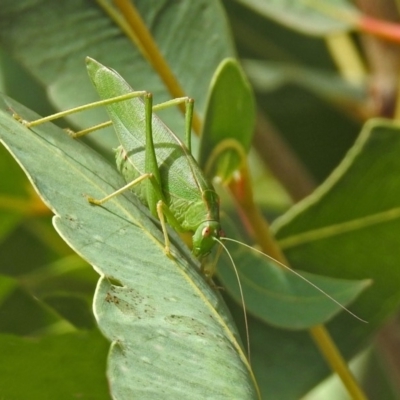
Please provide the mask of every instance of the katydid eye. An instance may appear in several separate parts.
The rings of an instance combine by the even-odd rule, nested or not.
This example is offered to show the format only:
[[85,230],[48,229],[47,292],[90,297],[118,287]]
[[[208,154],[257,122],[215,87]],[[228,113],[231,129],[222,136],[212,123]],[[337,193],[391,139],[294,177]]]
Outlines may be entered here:
[[202,236],[204,237],[208,237],[210,235],[210,231],[209,227],[205,227],[202,231]]

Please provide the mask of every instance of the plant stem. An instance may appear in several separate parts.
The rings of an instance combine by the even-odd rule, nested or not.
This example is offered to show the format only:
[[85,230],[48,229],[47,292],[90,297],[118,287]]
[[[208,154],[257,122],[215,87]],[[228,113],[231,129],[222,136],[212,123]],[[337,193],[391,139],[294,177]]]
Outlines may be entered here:
[[134,43],[145,58],[149,60],[149,57],[146,51],[130,26],[127,22],[123,15],[117,11],[113,5],[107,0],[97,0],[97,2],[103,9],[107,14],[115,23],[115,24],[119,26],[126,36]]
[[328,35],[325,39],[326,44],[331,55],[342,77],[350,83],[357,85],[361,85],[365,83],[367,77],[367,73],[365,65],[356,46],[348,33],[338,33],[333,35]]
[[395,43],[400,43],[400,25],[396,22],[391,22],[366,15],[354,7],[343,8],[335,7],[335,5],[317,0],[303,0],[303,2],[312,8],[338,21],[341,21],[349,25],[349,27],[381,38]]
[[320,351],[324,356],[331,369],[335,371],[345,386],[352,399],[357,400],[366,400],[367,398],[357,383],[354,377],[334,343],[326,328],[321,324],[310,329],[310,333],[318,347]]

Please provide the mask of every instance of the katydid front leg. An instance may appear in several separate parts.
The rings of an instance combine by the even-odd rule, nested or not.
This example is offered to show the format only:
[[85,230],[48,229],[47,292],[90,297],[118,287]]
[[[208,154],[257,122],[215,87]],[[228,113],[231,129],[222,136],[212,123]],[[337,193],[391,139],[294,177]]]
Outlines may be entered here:
[[[155,177],[151,174],[145,174],[127,184],[121,188],[114,192],[101,199],[96,199],[90,196],[86,196],[87,200],[92,204],[97,205],[101,205],[118,195],[121,194],[127,190],[129,190],[140,183],[145,180],[151,180]],[[161,226],[164,237],[165,245],[164,250],[167,256],[171,256],[170,248],[170,244],[169,237],[167,232],[166,223],[164,216],[166,212],[166,206],[160,199],[156,205],[156,209],[157,215],[160,221]]]

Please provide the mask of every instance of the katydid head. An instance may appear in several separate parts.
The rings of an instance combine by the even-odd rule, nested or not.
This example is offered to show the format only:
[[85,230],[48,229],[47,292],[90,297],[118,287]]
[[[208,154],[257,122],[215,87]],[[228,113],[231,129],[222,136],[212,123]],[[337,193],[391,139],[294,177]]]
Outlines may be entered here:
[[219,239],[221,235],[221,227],[219,222],[214,220],[208,220],[200,224],[196,230],[193,236],[193,253],[196,257],[200,258],[208,254],[216,243],[215,238]]

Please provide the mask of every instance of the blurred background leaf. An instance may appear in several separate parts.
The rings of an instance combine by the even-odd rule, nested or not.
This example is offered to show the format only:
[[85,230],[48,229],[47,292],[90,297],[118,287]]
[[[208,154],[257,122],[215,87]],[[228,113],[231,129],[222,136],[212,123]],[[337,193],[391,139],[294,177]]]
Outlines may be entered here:
[[274,20],[280,23],[290,29],[298,30],[302,33],[321,36],[348,30],[353,26],[345,20],[337,18],[343,15],[347,15],[352,13],[356,13],[357,9],[347,0],[327,0],[321,2],[310,0],[301,0],[294,2],[287,0],[272,0],[267,2],[260,0],[237,0],[243,5],[253,10],[258,14]]

